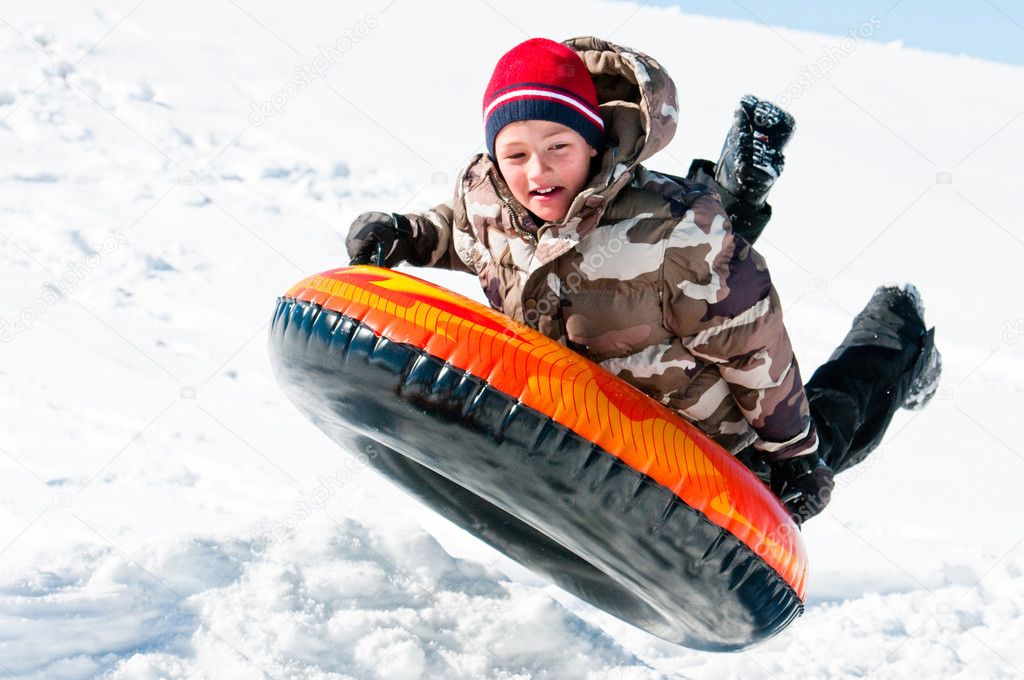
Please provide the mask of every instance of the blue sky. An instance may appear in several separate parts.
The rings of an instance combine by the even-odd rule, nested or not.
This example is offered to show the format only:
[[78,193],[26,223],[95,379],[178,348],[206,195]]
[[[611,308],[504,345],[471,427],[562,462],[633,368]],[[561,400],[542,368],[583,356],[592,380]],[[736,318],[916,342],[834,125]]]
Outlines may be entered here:
[[846,36],[849,30],[859,26],[874,14],[881,22],[881,27],[873,32],[871,39],[883,42],[901,40],[905,46],[955,54],[965,54],[995,61],[1024,65],[1024,0],[942,0],[930,2],[923,0],[648,0],[647,4],[679,7],[685,12],[710,16],[759,21],[770,25]]

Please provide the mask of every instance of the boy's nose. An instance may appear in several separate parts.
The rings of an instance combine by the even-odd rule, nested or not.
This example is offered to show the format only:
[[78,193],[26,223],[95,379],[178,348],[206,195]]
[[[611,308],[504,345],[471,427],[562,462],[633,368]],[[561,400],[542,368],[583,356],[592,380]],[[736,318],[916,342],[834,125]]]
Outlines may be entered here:
[[540,181],[547,173],[548,169],[548,165],[540,154],[534,154],[527,164],[527,177],[532,182]]

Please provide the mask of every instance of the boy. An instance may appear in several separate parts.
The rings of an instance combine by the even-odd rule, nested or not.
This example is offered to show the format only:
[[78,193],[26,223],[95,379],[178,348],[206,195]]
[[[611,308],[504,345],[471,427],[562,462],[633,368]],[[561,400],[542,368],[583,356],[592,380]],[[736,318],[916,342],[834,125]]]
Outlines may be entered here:
[[671,140],[678,119],[674,84],[657,62],[644,54],[594,38],[577,38],[563,44],[536,38],[516,46],[499,60],[484,96],[483,113],[488,153],[474,157],[460,176],[453,203],[410,215],[364,214],[352,225],[346,245],[354,263],[367,262],[379,245],[385,247],[387,267],[401,262],[476,272],[492,307],[571,347],[673,409],[764,476],[798,521],[817,514],[829,502],[834,472],[861,460],[879,441],[896,409],[910,401],[926,402],[937,385],[938,360],[913,290],[879,289],[836,354],[805,387],[782,320],[781,306],[763,259],[733,227],[729,215],[742,224],[744,234],[754,241],[771,213],[763,199],[782,166],[782,150],[793,120],[775,106],[745,97],[718,166],[697,160],[688,180],[648,171],[641,163]]

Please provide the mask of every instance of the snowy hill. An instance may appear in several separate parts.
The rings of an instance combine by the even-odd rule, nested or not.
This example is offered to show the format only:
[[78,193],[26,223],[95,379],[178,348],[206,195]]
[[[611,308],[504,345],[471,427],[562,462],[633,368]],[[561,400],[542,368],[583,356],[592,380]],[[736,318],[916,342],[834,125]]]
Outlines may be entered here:
[[[866,42],[882,17],[867,16],[847,40],[610,1],[417,3],[404,0],[288,5],[261,0],[7,4],[0,14],[0,270],[0,678],[440,678],[1013,677],[1024,675],[1024,526],[1018,509],[1024,453],[1016,433],[1024,372],[1023,234],[1016,204],[1024,133],[1024,69]],[[886,442],[867,463],[838,478],[835,501],[804,533],[812,559],[808,613],[777,638],[746,653],[719,656],[677,648],[618,622],[557,590],[430,514],[360,465],[359,452],[343,453],[298,414],[273,382],[264,337],[275,297],[304,275],[345,263],[343,235],[363,210],[412,210],[448,199],[457,167],[483,146],[478,104],[491,68],[503,51],[530,35],[562,38],[594,33],[659,58],[680,86],[680,132],[648,166],[683,174],[692,157],[715,157],[741,93],[780,98],[799,120],[785,174],[773,194],[775,217],[759,247],[770,263],[805,375],[826,358],[877,283],[910,280],[921,288],[945,361],[944,387],[924,412],[898,414]],[[418,273],[480,300],[475,280],[452,273]]]

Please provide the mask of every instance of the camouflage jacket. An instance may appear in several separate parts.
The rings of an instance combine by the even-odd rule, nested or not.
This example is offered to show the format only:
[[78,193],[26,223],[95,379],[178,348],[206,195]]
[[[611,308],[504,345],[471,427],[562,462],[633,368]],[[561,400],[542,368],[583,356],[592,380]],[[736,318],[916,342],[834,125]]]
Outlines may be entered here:
[[782,458],[813,452],[817,443],[800,374],[783,321],[780,303],[763,258],[733,231],[717,195],[702,185],[651,172],[639,164],[669,143],[677,123],[675,85],[654,58],[589,36],[566,41],[580,54],[595,79],[608,142],[597,173],[560,222],[539,224],[514,198],[490,156],[476,155],[461,173],[452,203],[408,215],[418,236],[434,246],[429,265],[477,273],[492,307],[571,347],[673,409],[734,453],[752,442],[760,449]]

